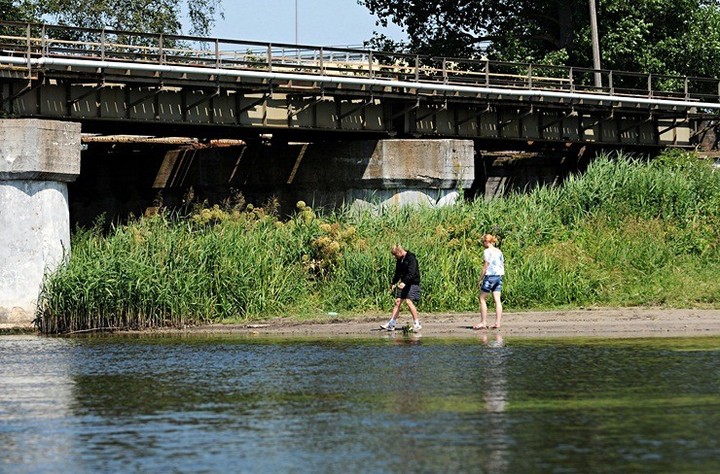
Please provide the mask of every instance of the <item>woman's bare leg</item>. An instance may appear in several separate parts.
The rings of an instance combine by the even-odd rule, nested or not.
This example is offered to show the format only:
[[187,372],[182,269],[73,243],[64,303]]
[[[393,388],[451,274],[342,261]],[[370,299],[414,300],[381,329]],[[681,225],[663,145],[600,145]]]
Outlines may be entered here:
[[501,323],[503,308],[501,300],[501,292],[497,291],[493,291],[493,298],[495,305],[496,320],[495,321],[494,328],[501,328]]
[[487,327],[487,314],[488,312],[487,301],[486,301],[488,294],[487,292],[481,291],[480,298],[480,306],[481,320],[480,327]]

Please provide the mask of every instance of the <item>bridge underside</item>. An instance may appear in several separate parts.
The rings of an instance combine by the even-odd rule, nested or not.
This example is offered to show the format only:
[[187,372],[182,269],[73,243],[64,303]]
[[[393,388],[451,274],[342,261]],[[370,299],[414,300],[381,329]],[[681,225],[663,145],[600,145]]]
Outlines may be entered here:
[[217,77],[208,74],[191,77],[184,73],[137,73],[120,69],[80,70],[76,68],[48,68],[28,78],[23,70],[0,73],[0,97],[3,115],[10,117],[30,117],[83,122],[83,133],[251,139],[270,134],[277,138],[308,141],[344,138],[425,137],[473,139],[485,149],[520,148],[532,146],[568,146],[575,144],[603,147],[690,147],[694,144],[693,121],[686,110],[654,106],[624,106],[610,100],[573,100],[484,93],[443,94],[415,89],[259,79]]

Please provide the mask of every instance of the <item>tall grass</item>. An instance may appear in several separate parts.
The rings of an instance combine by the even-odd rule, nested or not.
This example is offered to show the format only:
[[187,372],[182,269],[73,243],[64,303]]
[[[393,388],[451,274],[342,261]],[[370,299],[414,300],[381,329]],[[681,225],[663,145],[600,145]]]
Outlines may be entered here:
[[301,202],[293,218],[284,221],[261,209],[203,209],[184,217],[167,212],[114,228],[107,234],[98,229],[80,230],[73,235],[73,252],[69,263],[47,279],[41,300],[40,328],[47,332],[66,332],[97,328],[141,328],[227,321],[243,321],[287,314],[299,317],[332,310],[350,314],[385,311],[390,309],[389,281],[395,264],[388,250],[397,241],[419,256],[424,294],[420,306],[422,312],[477,311],[477,284],[482,264],[481,234],[488,232],[499,234],[507,265],[504,299],[509,310],[602,305],[717,305],[720,301],[720,174],[692,154],[670,152],[650,162],[619,155],[600,157],[583,174],[571,177],[560,187],[548,187],[487,202],[479,201],[442,208],[392,208],[377,212],[337,212],[320,216]]

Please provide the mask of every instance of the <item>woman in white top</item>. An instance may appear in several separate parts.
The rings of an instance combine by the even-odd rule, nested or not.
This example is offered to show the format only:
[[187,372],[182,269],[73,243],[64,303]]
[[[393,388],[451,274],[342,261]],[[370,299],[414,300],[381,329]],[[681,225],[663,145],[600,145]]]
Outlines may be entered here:
[[480,278],[480,299],[481,323],[472,327],[477,330],[487,329],[487,315],[488,309],[486,300],[489,293],[492,293],[495,306],[496,319],[492,329],[500,328],[502,315],[501,293],[502,289],[504,270],[504,257],[502,251],[494,246],[498,241],[497,237],[491,234],[485,234],[482,238],[482,242],[485,248],[483,253],[484,259],[482,274]]

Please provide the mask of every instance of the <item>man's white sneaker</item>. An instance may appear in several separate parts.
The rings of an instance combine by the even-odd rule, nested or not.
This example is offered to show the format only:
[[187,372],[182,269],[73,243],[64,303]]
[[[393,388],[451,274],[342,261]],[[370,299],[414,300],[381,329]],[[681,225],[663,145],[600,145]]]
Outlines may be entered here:
[[413,330],[416,331],[418,331],[422,329],[422,327],[420,323],[419,322],[415,322],[413,326]]
[[389,323],[379,325],[381,328],[388,331],[394,331],[395,329],[395,323],[393,322],[387,322]]

